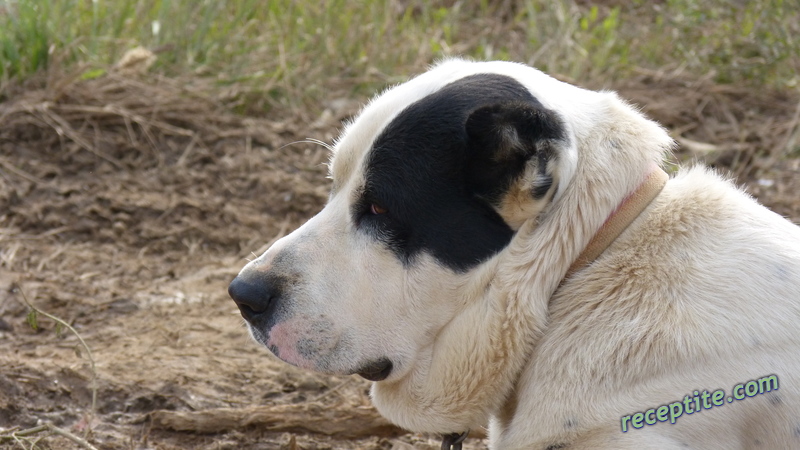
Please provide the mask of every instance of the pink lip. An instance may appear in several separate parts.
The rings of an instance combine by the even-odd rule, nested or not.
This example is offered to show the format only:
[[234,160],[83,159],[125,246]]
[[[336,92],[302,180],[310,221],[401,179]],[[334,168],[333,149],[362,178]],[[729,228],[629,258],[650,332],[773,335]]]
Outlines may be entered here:
[[281,360],[298,367],[311,370],[315,369],[315,364],[310,360],[300,355],[297,349],[296,345],[299,339],[298,327],[291,324],[290,320],[274,325],[270,330],[267,345]]

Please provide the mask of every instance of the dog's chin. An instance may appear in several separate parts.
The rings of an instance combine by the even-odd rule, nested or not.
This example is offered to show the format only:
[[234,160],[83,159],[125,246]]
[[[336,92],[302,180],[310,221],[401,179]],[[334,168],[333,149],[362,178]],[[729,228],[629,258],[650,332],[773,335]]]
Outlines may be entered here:
[[383,357],[369,361],[357,368],[348,370],[341,367],[331,367],[325,364],[319,365],[308,359],[302,357],[295,351],[281,351],[278,346],[271,343],[268,337],[268,333],[264,333],[259,327],[248,326],[249,330],[253,339],[272,353],[284,362],[293,366],[321,373],[332,375],[358,375],[367,380],[375,382],[385,380],[392,372],[394,365],[390,359]]
[[393,368],[393,363],[389,359],[384,357],[368,363],[354,373],[370,381],[376,382],[385,380],[391,373]]

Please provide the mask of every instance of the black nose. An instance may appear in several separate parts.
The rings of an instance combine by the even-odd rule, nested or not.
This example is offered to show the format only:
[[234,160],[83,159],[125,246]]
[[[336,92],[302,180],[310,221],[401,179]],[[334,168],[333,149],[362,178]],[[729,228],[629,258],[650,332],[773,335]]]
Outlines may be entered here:
[[280,290],[279,287],[280,283],[274,283],[265,276],[248,276],[239,274],[230,284],[228,288],[228,293],[237,305],[242,315],[246,320],[250,321],[274,308],[274,304],[279,295]]

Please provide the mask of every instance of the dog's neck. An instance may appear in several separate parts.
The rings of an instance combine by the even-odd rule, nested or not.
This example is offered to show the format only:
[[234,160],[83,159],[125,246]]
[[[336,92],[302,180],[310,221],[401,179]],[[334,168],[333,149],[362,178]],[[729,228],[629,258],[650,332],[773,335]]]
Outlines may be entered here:
[[646,208],[656,198],[663,188],[669,177],[661,168],[653,164],[649,173],[641,184],[622,201],[601,226],[585,248],[568,269],[564,279],[568,279],[572,275],[590,264],[605,251]]
[[[575,273],[589,265],[607,249],[650,204],[662,190],[669,177],[663,170],[654,163],[651,163],[649,171],[642,182],[622,200],[608,216],[583,250],[569,268],[561,283]],[[442,444],[442,449],[460,449],[467,432],[445,435]],[[506,404],[500,414],[506,413],[506,417],[500,420],[510,421],[516,406],[513,400]]]

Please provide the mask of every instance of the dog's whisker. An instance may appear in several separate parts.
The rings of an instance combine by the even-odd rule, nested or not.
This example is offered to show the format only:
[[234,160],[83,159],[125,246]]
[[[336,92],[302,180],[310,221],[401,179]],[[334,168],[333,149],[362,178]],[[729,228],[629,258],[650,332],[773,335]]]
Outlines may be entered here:
[[333,151],[333,147],[329,144],[328,144],[323,141],[317,139],[309,138],[290,142],[278,148],[279,151],[287,147],[297,144],[303,143],[307,143],[319,145],[325,148],[330,151]]
[[323,141],[313,138],[306,138],[306,142],[319,144],[330,151],[334,151],[334,150],[333,146]]

